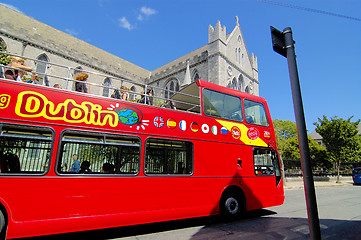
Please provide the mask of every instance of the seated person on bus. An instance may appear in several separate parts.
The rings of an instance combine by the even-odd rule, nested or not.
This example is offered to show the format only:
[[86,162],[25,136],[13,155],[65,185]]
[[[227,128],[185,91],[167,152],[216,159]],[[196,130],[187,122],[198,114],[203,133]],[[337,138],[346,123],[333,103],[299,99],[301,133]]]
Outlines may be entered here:
[[9,153],[3,154],[2,153],[1,160],[1,172],[4,173],[19,173],[20,171],[20,163],[19,158],[17,155],[7,152]]
[[[32,68],[27,66],[24,64],[25,60],[25,59],[20,57],[14,56],[12,56],[11,59],[11,63],[7,65],[7,66],[15,68],[22,69],[20,70],[8,68],[4,67],[5,73],[5,78],[8,79],[22,82],[22,78],[25,72],[23,72],[25,71],[30,72],[34,71],[33,70]],[[23,70],[25,70],[24,71],[20,71]]]
[[114,165],[109,163],[104,163],[102,169],[101,167],[101,172],[107,174],[113,174],[114,172]]
[[85,162],[84,160],[81,164],[79,173],[87,174],[88,173],[92,173],[92,170],[90,168],[90,162],[85,160]]

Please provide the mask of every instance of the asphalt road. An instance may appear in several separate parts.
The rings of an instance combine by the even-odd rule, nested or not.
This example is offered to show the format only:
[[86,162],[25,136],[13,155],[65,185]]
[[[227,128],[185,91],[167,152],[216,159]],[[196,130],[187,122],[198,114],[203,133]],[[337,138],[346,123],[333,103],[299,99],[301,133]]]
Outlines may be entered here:
[[[303,189],[286,190],[286,199],[284,205],[250,212],[245,219],[230,223],[221,222],[213,217],[199,218],[135,226],[85,232],[33,238],[31,240],[49,240],[80,239],[113,240],[117,239],[124,240],[188,240],[223,239],[227,240],[240,239],[250,239],[254,240],[263,239],[310,239],[308,221],[304,193]],[[324,187],[316,189],[318,209],[320,220],[322,239],[361,239],[361,186],[346,185],[337,187]]]

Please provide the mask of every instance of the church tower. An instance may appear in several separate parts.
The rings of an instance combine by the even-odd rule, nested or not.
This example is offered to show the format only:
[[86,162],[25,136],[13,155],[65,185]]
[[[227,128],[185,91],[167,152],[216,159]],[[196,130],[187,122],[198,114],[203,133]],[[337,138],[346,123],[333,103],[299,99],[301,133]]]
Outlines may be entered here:
[[227,34],[225,25],[222,27],[219,19],[214,27],[209,24],[208,41],[208,81],[214,83],[234,89],[250,93],[255,95],[259,95],[259,89],[257,57],[252,53],[249,55],[238,21],[238,17],[236,17],[236,25],[231,33]]

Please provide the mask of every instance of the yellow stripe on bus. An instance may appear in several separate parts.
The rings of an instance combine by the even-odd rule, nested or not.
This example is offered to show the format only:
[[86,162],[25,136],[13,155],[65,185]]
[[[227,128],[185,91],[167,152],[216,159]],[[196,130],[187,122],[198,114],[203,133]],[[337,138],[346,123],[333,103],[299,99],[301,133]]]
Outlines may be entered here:
[[253,140],[248,138],[247,133],[247,132],[249,128],[244,125],[244,124],[232,122],[221,120],[215,120],[223,126],[226,127],[229,132],[229,134],[232,134],[231,129],[235,126],[239,128],[241,132],[240,140],[247,145],[259,146],[266,147],[269,145],[266,143],[259,137],[257,139]]

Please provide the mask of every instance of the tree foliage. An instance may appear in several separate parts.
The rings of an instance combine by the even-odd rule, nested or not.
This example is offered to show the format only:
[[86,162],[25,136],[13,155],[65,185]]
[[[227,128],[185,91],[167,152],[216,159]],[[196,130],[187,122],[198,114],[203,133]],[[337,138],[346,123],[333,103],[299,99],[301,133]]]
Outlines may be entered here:
[[[295,123],[291,121],[287,120],[283,120],[275,119],[273,122],[275,130],[276,138],[278,149],[280,154],[283,159],[300,159],[300,155],[298,139],[297,132],[297,127]],[[329,168],[331,164],[327,161],[326,154],[326,149],[321,146],[310,137],[308,137],[308,142],[309,146],[311,163],[313,168]]]
[[288,154],[292,152],[293,152],[292,146],[290,144],[289,140],[297,136],[297,130],[296,125],[292,122],[287,120],[283,120],[275,119],[273,122],[276,137],[277,147],[278,145],[279,154],[284,158],[289,158]]
[[361,146],[360,136],[358,134],[358,127],[360,120],[353,122],[351,121],[352,117],[346,120],[337,117],[332,117],[329,119],[325,116],[324,115],[322,119],[318,117],[318,122],[313,123],[317,127],[315,131],[322,136],[322,140],[326,147],[327,151],[327,155],[331,161],[335,163],[335,166],[337,170],[337,182],[339,182],[340,170],[341,164],[345,162],[354,162],[360,160]]

